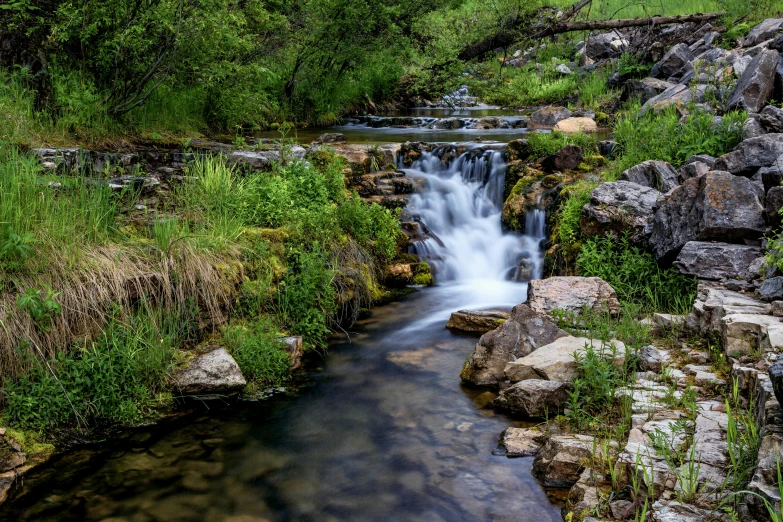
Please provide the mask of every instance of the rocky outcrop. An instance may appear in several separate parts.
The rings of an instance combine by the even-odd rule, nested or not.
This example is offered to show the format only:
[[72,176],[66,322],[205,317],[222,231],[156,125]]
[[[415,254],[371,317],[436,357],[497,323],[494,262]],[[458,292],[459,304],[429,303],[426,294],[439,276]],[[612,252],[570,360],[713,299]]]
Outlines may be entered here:
[[573,389],[572,383],[543,380],[525,380],[503,389],[493,403],[496,408],[520,415],[526,418],[544,418],[553,416],[562,409],[562,405],[568,400],[569,394]]
[[532,129],[551,129],[560,121],[571,117],[573,113],[569,109],[562,107],[555,107],[551,106],[537,110],[530,115],[529,127]]
[[446,328],[469,333],[478,333],[483,334],[488,332],[497,328],[509,318],[510,314],[507,312],[499,310],[477,310],[473,311],[465,310],[461,310],[451,314],[450,318],[446,324]]
[[584,155],[582,149],[575,145],[567,145],[558,152],[543,159],[540,165],[544,171],[550,173],[566,170],[574,170],[584,161]]
[[577,357],[583,357],[589,347],[601,356],[612,360],[615,365],[622,366],[625,359],[625,345],[619,341],[603,342],[586,338],[568,336],[560,338],[551,343],[541,347],[530,354],[510,362],[505,366],[504,373],[505,378],[512,383],[532,379],[541,379],[553,381],[572,382],[578,377],[578,370]]
[[602,183],[592,191],[589,202],[583,207],[580,225],[583,233],[586,237],[611,233],[620,235],[628,233],[632,242],[637,246],[646,247],[648,238],[652,231],[652,224],[661,194],[658,190],[628,181]]
[[559,329],[546,315],[533,311],[527,304],[520,304],[513,308],[508,320],[497,328],[483,335],[461,373],[462,380],[474,385],[489,386],[497,386],[503,377],[506,364],[513,359],[526,356],[541,346],[547,345],[559,338],[569,336],[565,331]]
[[744,47],[752,47],[772,38],[783,28],[783,19],[779,18],[771,18],[763,21],[754,26],[746,36],[742,42]]
[[661,161],[649,160],[624,171],[621,175],[621,180],[632,182],[645,187],[650,187],[662,192],[667,192],[678,186],[678,173],[669,163]]
[[760,247],[713,242],[690,241],[684,245],[673,264],[676,269],[681,273],[694,276],[700,279],[716,280],[739,279],[749,281],[760,275],[753,268],[756,261],[763,257]]
[[551,315],[555,310],[565,312],[572,319],[578,317],[585,309],[599,311],[607,311],[615,316],[619,311],[620,305],[615,291],[609,284],[597,277],[556,276],[541,280],[531,281],[528,286],[528,304],[534,311]]
[[716,240],[727,241],[737,241],[759,238],[765,229],[763,210],[754,187],[750,180],[724,172],[713,171],[700,177],[687,180],[680,186],[674,189],[660,206],[655,216],[650,241],[652,252],[658,260],[665,263],[672,262],[684,245],[690,241]]
[[759,112],[769,100],[774,90],[776,69],[780,54],[774,50],[764,50],[755,56],[742,75],[737,85],[730,95],[726,106],[726,110],[746,110],[750,112]]
[[195,357],[188,363],[186,368],[179,371],[172,376],[172,383],[175,389],[180,393],[188,395],[216,395],[236,393],[242,390],[247,384],[238,365],[225,348],[220,347],[200,356]]

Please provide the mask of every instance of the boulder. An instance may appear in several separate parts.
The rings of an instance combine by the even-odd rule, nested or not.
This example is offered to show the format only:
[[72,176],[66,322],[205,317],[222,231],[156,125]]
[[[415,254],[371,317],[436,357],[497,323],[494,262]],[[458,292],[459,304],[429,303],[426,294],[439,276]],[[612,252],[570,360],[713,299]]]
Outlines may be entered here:
[[172,378],[173,384],[178,392],[187,395],[211,395],[235,393],[241,391],[247,383],[238,364],[224,348],[220,347],[200,356],[195,357],[188,363],[187,367],[175,373]]
[[651,110],[658,111],[671,105],[675,105],[679,103],[684,103],[683,99],[689,102],[692,97],[688,86],[681,84],[674,84],[661,93],[648,99],[641,107],[639,113],[644,114]]
[[696,161],[682,165],[679,171],[679,177],[678,179],[681,183],[688,179],[699,177],[707,173],[712,170],[712,166],[706,163],[699,161]]
[[678,186],[678,172],[668,163],[663,161],[649,160],[624,171],[621,175],[621,180],[633,182],[646,187],[650,187],[662,192],[666,192]]
[[673,76],[683,68],[687,63],[692,62],[695,58],[694,54],[686,44],[681,43],[672,47],[651,70],[651,76],[658,78],[668,78]]
[[606,33],[593,35],[588,38],[583,49],[586,56],[592,60],[599,60],[618,55],[622,46],[614,42],[624,42],[615,32],[610,32]]
[[515,358],[526,356],[541,346],[547,345],[559,338],[569,335],[560,329],[544,314],[533,311],[527,304],[520,304],[513,308],[508,320],[497,328],[483,335],[480,339],[471,357],[460,374],[462,380],[474,385],[487,386],[497,386],[502,379],[506,364]]
[[585,338],[568,336],[560,338],[549,344],[541,347],[528,355],[510,362],[505,366],[504,375],[509,382],[516,382],[533,379],[541,379],[553,381],[572,382],[578,377],[578,370],[577,357],[584,355],[587,347],[591,347],[597,353],[607,358],[611,358],[616,366],[622,366],[625,358],[625,346],[622,342],[613,340],[609,343]]
[[647,345],[640,348],[637,353],[637,363],[640,371],[650,371],[658,373],[662,371],[664,365],[669,362],[670,358],[667,352],[658,349],[651,345]]
[[324,133],[311,143],[314,145],[323,144],[342,143],[347,143],[347,138],[344,134],[338,133]]
[[776,69],[780,54],[774,50],[764,50],[754,58],[743,73],[737,85],[730,95],[725,110],[746,110],[750,112],[759,112],[770,99],[774,91]]
[[780,490],[777,482],[778,462],[783,467],[783,433],[779,433],[781,426],[774,426],[775,431],[768,432],[763,436],[759,449],[756,469],[748,486],[747,490],[760,496],[761,498],[750,495],[746,496],[751,511],[757,515],[758,519],[765,519],[769,516],[764,503],[765,499],[779,514],[781,510],[781,503]]
[[771,301],[779,299],[783,299],[783,276],[776,276],[764,280],[758,287],[757,292],[760,297],[766,301]]
[[783,218],[780,213],[781,209],[783,206],[783,185],[770,189],[765,198],[765,216],[769,225],[775,227],[779,227]]
[[777,361],[769,367],[769,375],[776,398],[781,406],[783,406],[783,357],[778,357]]
[[551,417],[561,410],[562,406],[568,399],[574,386],[570,383],[544,380],[524,380],[502,390],[497,398],[493,401],[493,405],[499,409],[503,410],[529,418],[544,418]]
[[576,318],[586,309],[597,311],[607,311],[615,316],[619,311],[620,305],[615,290],[603,280],[597,277],[558,276],[540,280],[532,280],[528,285],[528,304],[534,311],[551,315],[555,310],[562,311]]
[[551,437],[538,453],[535,458],[532,470],[533,474],[544,487],[570,488],[578,481],[585,468],[585,464],[596,458],[600,458],[600,454],[596,455],[601,449],[601,444],[596,442],[593,437],[585,435],[556,435]]
[[584,160],[584,155],[582,149],[575,145],[567,145],[558,152],[545,158],[541,163],[542,169],[546,172],[551,173],[559,171],[576,169]]
[[638,98],[640,103],[644,104],[652,98],[661,94],[667,90],[675,86],[677,84],[654,78],[647,78],[640,80],[630,79],[623,86],[621,97],[622,102],[634,98]]
[[299,369],[302,365],[302,358],[304,354],[303,343],[303,338],[300,336],[287,336],[279,339],[284,347],[284,351],[289,354],[291,365],[291,370]]
[[764,188],[765,193],[769,192],[772,188],[781,186],[783,182],[783,154],[775,160],[775,164],[769,167],[761,167],[753,177],[760,177]]
[[573,113],[569,109],[562,107],[554,107],[550,106],[537,110],[530,115],[529,127],[533,129],[551,129],[560,121],[571,117]]
[[783,18],[771,18],[763,21],[753,27],[743,41],[743,47],[752,47],[772,38],[783,28]]
[[750,269],[752,263],[763,256],[760,247],[714,242],[689,241],[683,247],[672,265],[682,274],[694,276],[700,279],[718,280],[733,279],[751,280],[759,275]]
[[553,131],[561,132],[567,134],[574,134],[582,132],[587,133],[592,132],[596,132],[598,129],[597,125],[594,119],[586,117],[570,117],[563,120],[561,120],[554,126]]
[[[759,122],[766,132],[771,133],[783,133],[783,109],[778,108],[768,104],[759,114]],[[747,121],[754,121],[756,120],[751,118]]]
[[768,315],[733,313],[721,317],[721,334],[722,344],[725,354],[732,357],[754,353],[778,351],[783,347],[783,323],[780,318]]
[[509,313],[501,310],[479,310],[473,311],[465,310],[461,310],[451,314],[450,318],[446,324],[446,328],[471,333],[478,333],[483,334],[495,329],[509,318]]
[[748,118],[743,124],[742,133],[742,139],[744,140],[761,136],[768,132],[756,119],[752,118]]
[[521,428],[509,427],[502,433],[500,445],[504,448],[503,454],[508,457],[519,457],[532,456],[538,453],[545,436],[541,431],[533,428]]
[[622,234],[629,233],[631,240],[635,245],[645,247],[652,230],[652,224],[661,194],[658,190],[629,181],[618,181],[602,183],[592,191],[589,202],[582,208],[581,229],[586,237],[608,233]]
[[760,168],[775,166],[778,159],[783,153],[783,133],[771,133],[757,137],[744,140],[731,152],[718,157],[713,170],[729,172],[736,175],[753,176]]
[[700,177],[687,180],[672,191],[656,212],[650,238],[650,245],[653,253],[658,260],[667,263],[674,260],[682,247],[689,241],[710,240],[739,241],[758,238],[764,233],[765,227],[763,210],[752,182],[746,178],[735,176],[727,172],[714,171]]

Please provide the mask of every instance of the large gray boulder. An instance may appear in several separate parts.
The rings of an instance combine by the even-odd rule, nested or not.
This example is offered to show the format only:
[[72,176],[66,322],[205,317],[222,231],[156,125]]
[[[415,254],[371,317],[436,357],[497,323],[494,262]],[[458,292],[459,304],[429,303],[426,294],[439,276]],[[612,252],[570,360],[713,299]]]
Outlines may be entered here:
[[745,239],[756,239],[764,233],[765,227],[762,207],[753,184],[749,179],[733,175],[727,172],[714,171],[700,177],[687,180],[680,186],[674,189],[660,206],[655,216],[650,241],[652,252],[658,260],[667,263],[673,262],[681,249],[688,241],[720,240],[725,241],[741,241]]
[[734,150],[718,158],[713,170],[729,172],[736,175],[753,176],[760,168],[774,166],[778,159],[783,153],[783,133],[772,133],[744,140],[737,145]]
[[504,374],[506,379],[511,382],[516,382],[533,379],[540,379],[565,382],[573,382],[578,376],[578,366],[576,358],[585,354],[587,347],[591,347],[597,354],[612,360],[615,365],[622,366],[625,359],[625,346],[622,342],[613,340],[609,343],[604,343],[599,340],[569,336],[560,338],[551,343],[536,350],[526,356],[510,362],[505,366]]
[[672,265],[681,273],[694,276],[700,279],[716,280],[733,279],[751,280],[758,275],[751,269],[751,265],[763,255],[759,247],[715,242],[689,241],[682,249]]
[[730,95],[726,106],[726,110],[746,110],[750,112],[759,112],[772,96],[775,84],[775,76],[779,58],[779,53],[774,50],[764,50],[754,58],[743,73],[737,85]]
[[567,119],[573,115],[572,111],[564,107],[545,107],[534,112],[530,116],[529,127],[535,129],[552,129],[559,121]]
[[615,291],[607,282],[597,277],[557,276],[545,279],[530,281],[528,285],[528,304],[534,311],[551,315],[554,311],[564,312],[569,316],[564,319],[576,319],[585,309],[597,311],[607,311],[615,316],[619,311],[620,305]]
[[675,75],[678,72],[688,63],[694,60],[695,56],[687,44],[681,43],[672,47],[651,70],[651,76],[658,78],[668,78]]
[[763,21],[753,27],[743,41],[743,47],[752,47],[772,38],[783,28],[783,18],[771,18]]
[[173,384],[179,393],[190,395],[212,395],[236,393],[242,390],[247,383],[238,364],[224,348],[220,347],[202,355],[196,357],[189,361],[187,367],[175,373],[172,377]]
[[759,114],[759,124],[769,133],[783,133],[783,109],[778,108],[768,104]]
[[508,319],[497,328],[483,335],[476,346],[473,354],[463,369],[460,375],[463,381],[480,386],[496,386],[503,378],[504,369],[507,363],[515,358],[524,357],[540,347],[549,344],[559,338],[569,336],[566,332],[558,328],[546,314],[533,311],[527,304],[521,304],[514,307]]
[[638,246],[646,247],[648,238],[652,231],[652,224],[661,194],[658,190],[629,181],[612,182],[602,183],[591,192],[590,201],[582,208],[581,229],[586,237],[608,233],[624,234],[629,232],[631,241]]
[[563,405],[568,399],[573,387],[572,383],[544,380],[527,380],[519,382],[502,390],[497,398],[493,401],[493,405],[499,409],[503,410],[529,418],[543,418],[552,416],[561,410]]
[[621,180],[633,182],[643,186],[650,187],[662,192],[667,192],[678,185],[678,172],[668,163],[663,161],[649,160],[624,171],[621,175]]

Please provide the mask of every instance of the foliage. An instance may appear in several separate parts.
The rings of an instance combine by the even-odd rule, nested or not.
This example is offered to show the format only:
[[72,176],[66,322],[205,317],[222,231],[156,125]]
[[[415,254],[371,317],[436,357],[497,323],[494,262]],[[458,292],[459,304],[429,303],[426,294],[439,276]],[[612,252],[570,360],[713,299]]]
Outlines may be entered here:
[[290,357],[282,348],[282,344],[277,335],[275,327],[268,318],[259,318],[254,321],[243,325],[232,325],[224,328],[222,332],[222,340],[225,345],[239,365],[246,379],[254,383],[262,385],[273,385],[282,383],[288,375],[290,370]]
[[631,245],[627,236],[618,237],[604,236],[589,239],[583,244],[577,260],[577,265],[581,275],[600,277],[611,285],[616,291],[620,300],[624,302],[637,304],[647,311],[667,312],[677,314],[686,313],[695,298],[696,288],[696,279],[682,275],[673,269],[662,269],[651,255]]
[[530,157],[537,158],[547,156],[555,153],[567,145],[576,145],[582,148],[585,155],[594,154],[598,153],[598,140],[594,135],[582,133],[571,134],[567,134],[559,132],[532,132],[525,137],[529,145]]
[[17,306],[21,309],[27,311],[30,315],[37,327],[45,331],[48,331],[48,326],[54,316],[60,313],[61,309],[61,305],[56,300],[60,293],[54,291],[51,287],[45,286],[44,290],[33,288],[28,288],[24,294],[20,295],[17,301]]
[[559,211],[559,218],[555,227],[553,235],[565,250],[566,255],[577,253],[581,247],[581,237],[580,224],[582,213],[582,209],[588,202],[593,189],[598,185],[598,181],[582,180],[566,188],[560,193],[563,198]]
[[180,317],[145,309],[124,321],[117,316],[94,342],[80,345],[70,352],[62,351],[53,359],[44,360],[39,356],[32,356],[28,362],[31,371],[8,383],[2,393],[6,403],[5,416],[11,426],[39,431],[98,423],[106,421],[130,424],[140,422],[154,405],[156,394],[162,391],[166,376],[173,359],[173,348],[180,340],[177,335],[183,330]]

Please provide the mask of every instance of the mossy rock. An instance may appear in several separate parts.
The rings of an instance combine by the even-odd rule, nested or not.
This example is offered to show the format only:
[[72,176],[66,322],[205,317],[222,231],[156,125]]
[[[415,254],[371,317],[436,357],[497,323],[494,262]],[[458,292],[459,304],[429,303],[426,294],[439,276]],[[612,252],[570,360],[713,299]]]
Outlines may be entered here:
[[595,121],[600,125],[605,125],[609,124],[610,119],[608,115],[607,114],[603,112],[597,111],[595,114]]
[[562,176],[555,175],[555,174],[545,176],[541,181],[541,184],[544,188],[549,189],[556,187],[562,180]]
[[590,172],[594,170],[594,167],[584,162],[582,163],[581,163],[577,166],[577,170],[584,172]]
[[584,163],[591,166],[596,167],[601,167],[606,165],[607,161],[605,157],[600,155],[589,155],[585,157]]

